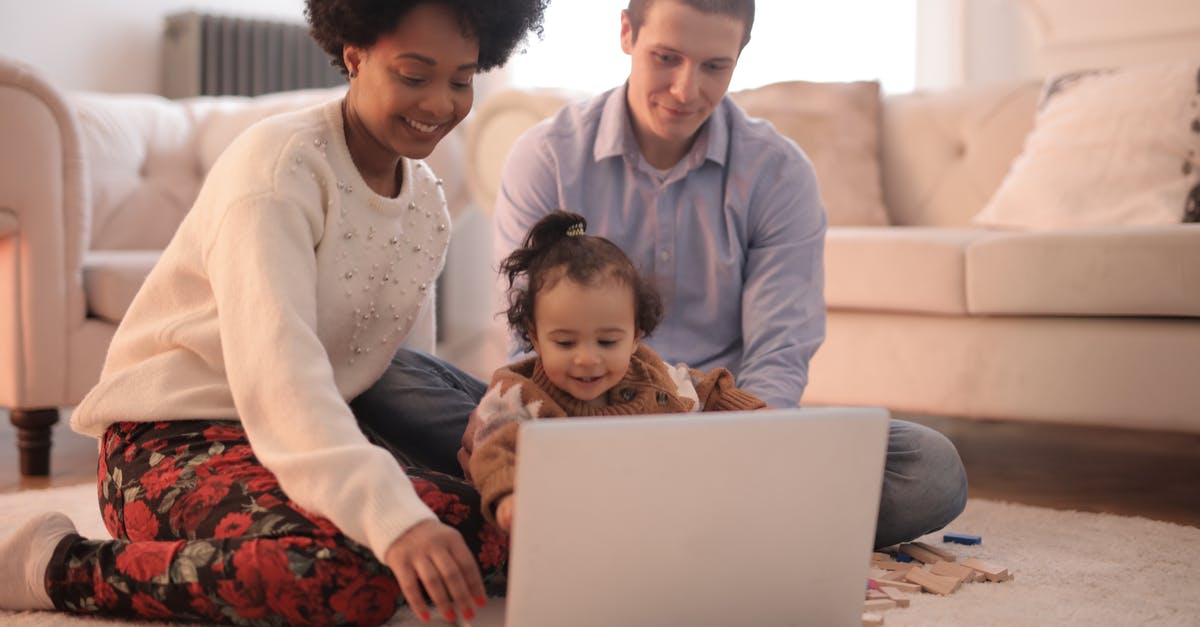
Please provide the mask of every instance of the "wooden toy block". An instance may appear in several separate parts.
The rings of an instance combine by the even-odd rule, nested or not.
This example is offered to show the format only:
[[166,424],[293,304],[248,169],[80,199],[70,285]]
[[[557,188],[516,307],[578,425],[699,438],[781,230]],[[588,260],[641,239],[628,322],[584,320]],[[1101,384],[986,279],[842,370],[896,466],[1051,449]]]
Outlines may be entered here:
[[879,552],[872,552],[871,557],[871,561],[882,560],[891,560],[893,556],[887,553]]
[[958,580],[954,578],[934,574],[926,570],[919,568],[915,568],[907,573],[906,578],[907,581],[918,584],[924,589],[937,594],[946,595],[950,594],[957,590],[959,586]]
[[879,589],[866,590],[865,600],[884,599],[889,599],[890,597]]
[[989,581],[1000,582],[1012,579],[1011,573],[1004,567],[975,558],[968,558],[962,562],[963,565],[983,573]]
[[862,627],[878,627],[883,625],[884,620],[882,615],[877,613],[864,612],[862,615]]
[[912,583],[906,581],[890,580],[882,580],[877,582],[881,591],[885,591],[890,588],[899,591],[913,593],[919,593],[922,591],[922,587],[918,584]]
[[957,560],[957,556],[947,551],[924,542],[917,541],[910,543],[913,545],[930,552],[936,555],[946,562],[954,562]]
[[908,571],[913,568],[910,568],[905,570],[885,571],[878,579],[882,581],[903,581]]
[[868,579],[873,580],[879,580],[892,571],[888,571],[872,567],[868,569]]
[[897,603],[890,599],[876,599],[874,600],[869,600],[864,602],[864,612],[879,612],[897,608]]
[[974,581],[977,571],[961,564],[943,561],[932,564],[931,572],[937,575],[950,576],[955,578],[962,582],[967,582]]
[[910,597],[907,595],[902,593],[891,587],[881,588],[878,591],[896,603],[899,608],[907,608],[910,604]]
[[898,570],[906,570],[914,567],[912,563],[903,563],[890,560],[875,561],[871,565],[875,568],[891,571]]
[[981,544],[982,539],[981,536],[969,534],[948,532],[943,535],[943,542],[970,545],[974,545]]
[[922,563],[929,564],[942,560],[941,556],[922,547],[913,543],[909,543],[900,545],[900,552],[905,554]]

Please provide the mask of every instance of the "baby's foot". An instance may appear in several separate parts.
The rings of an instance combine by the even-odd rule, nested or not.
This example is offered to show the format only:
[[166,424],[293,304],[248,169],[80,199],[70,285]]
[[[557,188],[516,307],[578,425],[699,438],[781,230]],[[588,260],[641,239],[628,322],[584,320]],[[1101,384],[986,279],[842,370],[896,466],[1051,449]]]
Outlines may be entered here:
[[0,540],[0,609],[17,610],[47,610],[55,608],[45,588],[45,576],[51,558],[60,541],[65,537],[77,532],[72,522],[65,514],[53,512],[39,515],[29,520],[14,532]]

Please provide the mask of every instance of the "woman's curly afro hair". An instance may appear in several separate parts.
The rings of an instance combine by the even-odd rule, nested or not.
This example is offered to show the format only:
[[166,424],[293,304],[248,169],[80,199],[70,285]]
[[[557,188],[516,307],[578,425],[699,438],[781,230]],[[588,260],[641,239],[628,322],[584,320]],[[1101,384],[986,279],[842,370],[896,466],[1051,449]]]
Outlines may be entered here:
[[543,14],[550,0],[419,0],[407,1],[385,0],[306,0],[305,15],[310,25],[310,34],[324,50],[333,57],[332,64],[346,74],[343,59],[343,47],[348,44],[365,49],[374,44],[380,36],[390,32],[411,9],[420,4],[435,3],[447,6],[458,15],[464,33],[477,39],[479,43],[479,71],[484,72],[504,65],[516,48],[531,31],[541,37]]

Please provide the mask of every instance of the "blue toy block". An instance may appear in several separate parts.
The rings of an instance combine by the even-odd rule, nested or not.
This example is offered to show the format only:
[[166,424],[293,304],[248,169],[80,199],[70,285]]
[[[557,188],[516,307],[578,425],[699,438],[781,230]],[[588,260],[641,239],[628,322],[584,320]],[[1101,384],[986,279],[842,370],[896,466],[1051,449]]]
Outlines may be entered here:
[[898,550],[895,555],[895,561],[903,563],[908,563],[913,561],[912,557],[906,553]]
[[980,544],[982,540],[981,536],[968,534],[956,533],[945,533],[943,537],[943,542],[951,542],[960,544],[971,545]]

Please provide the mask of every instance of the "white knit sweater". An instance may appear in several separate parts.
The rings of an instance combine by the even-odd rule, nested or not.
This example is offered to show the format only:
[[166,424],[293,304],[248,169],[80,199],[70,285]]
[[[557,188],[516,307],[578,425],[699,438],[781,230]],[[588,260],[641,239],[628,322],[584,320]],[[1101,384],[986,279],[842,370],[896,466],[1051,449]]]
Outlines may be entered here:
[[403,185],[397,199],[381,197],[369,189],[354,166],[346,144],[338,99],[317,107],[264,120],[240,135],[217,160],[192,208],[130,306],[112,342],[100,380],[72,414],[73,429],[97,437],[113,422],[200,419],[240,419],[259,460],[278,477],[283,490],[302,507],[328,518],[348,536],[370,548],[381,560],[392,542],[415,523],[433,517],[389,452],[367,443],[346,403],[377,381],[402,341],[418,349],[432,350],[434,282],[444,263],[450,223],[440,182],[423,162],[402,160]]

